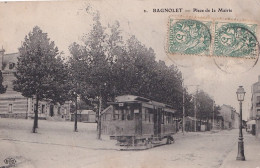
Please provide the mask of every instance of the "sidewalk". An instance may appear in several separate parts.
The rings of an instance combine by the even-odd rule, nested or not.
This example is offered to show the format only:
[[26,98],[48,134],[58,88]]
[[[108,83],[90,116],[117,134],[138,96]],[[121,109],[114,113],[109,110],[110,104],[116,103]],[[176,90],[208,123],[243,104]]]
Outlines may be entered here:
[[260,140],[255,138],[256,137],[252,135],[245,132],[243,132],[244,136],[244,153],[246,161],[238,161],[236,160],[238,149],[238,145],[236,141],[235,144],[231,151],[227,154],[226,159],[225,159],[220,167],[221,168],[260,168]]

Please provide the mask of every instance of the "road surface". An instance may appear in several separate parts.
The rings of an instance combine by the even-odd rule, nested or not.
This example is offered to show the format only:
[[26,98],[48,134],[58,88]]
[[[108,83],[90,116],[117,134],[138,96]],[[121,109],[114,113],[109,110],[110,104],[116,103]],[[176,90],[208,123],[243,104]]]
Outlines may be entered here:
[[108,140],[104,135],[102,141],[96,140],[96,124],[78,123],[79,132],[73,132],[73,122],[51,121],[39,121],[39,129],[37,135],[30,132],[33,124],[33,120],[4,119],[0,119],[0,167],[6,164],[2,161],[9,156],[16,159],[18,168],[53,168],[57,167],[68,168],[85,168],[98,168],[102,167],[109,168],[156,168],[179,167],[184,168],[188,167],[199,168],[219,168],[228,154],[237,143],[238,129],[221,131],[214,133],[210,132],[190,133],[185,134],[179,133],[175,136],[175,143],[170,145],[166,145],[142,151],[118,151],[114,145],[115,141]]

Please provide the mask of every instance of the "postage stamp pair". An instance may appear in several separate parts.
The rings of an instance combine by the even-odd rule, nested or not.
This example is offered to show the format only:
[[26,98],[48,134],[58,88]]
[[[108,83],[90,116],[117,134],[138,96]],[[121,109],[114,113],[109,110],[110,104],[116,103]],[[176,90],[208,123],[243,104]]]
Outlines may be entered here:
[[249,22],[242,22],[227,20],[220,20],[194,19],[179,18],[172,16],[169,19],[168,30],[167,53],[173,55],[177,54],[180,55],[184,54],[187,55],[199,55],[223,57],[245,58],[256,59],[258,56],[259,48],[259,44],[256,37],[257,31],[257,24]]

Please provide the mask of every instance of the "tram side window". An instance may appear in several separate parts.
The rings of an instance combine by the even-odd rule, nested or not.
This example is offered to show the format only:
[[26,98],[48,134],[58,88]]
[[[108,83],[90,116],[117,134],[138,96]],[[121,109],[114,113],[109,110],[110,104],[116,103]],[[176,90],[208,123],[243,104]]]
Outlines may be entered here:
[[129,114],[129,110],[127,109],[125,109],[124,112],[124,119],[122,120],[129,120],[127,118]]
[[144,107],[142,107],[142,121],[146,121],[145,115],[145,111],[147,109]]
[[166,124],[171,124],[171,120],[172,116],[171,118],[171,113],[166,113]]
[[142,107],[142,121],[147,121],[146,118],[146,109],[148,108]]
[[167,117],[168,113],[166,112],[163,113],[165,114],[164,117],[165,124],[168,124],[168,115]]
[[162,118],[161,123],[164,124],[165,118],[165,113],[166,112],[162,111],[161,118]]
[[172,116],[171,118],[171,113],[167,113],[167,118],[168,116],[167,120],[168,124],[171,124],[171,120]]
[[145,121],[149,122],[149,109],[147,107],[145,110]]
[[149,122],[149,109],[145,107],[143,107],[142,110],[142,120],[146,122]]
[[149,111],[149,122],[152,123],[154,122],[154,115],[152,110],[150,108]]
[[169,123],[172,124],[173,122],[173,117],[172,113],[169,113]]
[[133,111],[135,116],[139,117],[138,118],[142,116],[139,116],[140,111],[139,108],[134,108]]

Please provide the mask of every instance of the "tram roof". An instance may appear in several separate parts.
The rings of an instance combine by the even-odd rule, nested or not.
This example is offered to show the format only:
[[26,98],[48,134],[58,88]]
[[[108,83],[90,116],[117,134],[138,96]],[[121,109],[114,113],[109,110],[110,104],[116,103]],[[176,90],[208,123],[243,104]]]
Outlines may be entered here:
[[143,102],[157,106],[163,107],[166,111],[174,113],[177,110],[175,110],[169,105],[162,103],[154,101],[151,100],[140,96],[130,95],[124,95],[120,96],[117,96],[114,103],[109,103],[109,104],[128,102],[128,103],[141,102],[139,101]]
[[135,102],[136,101],[149,102],[150,100],[146,98],[140,96],[128,95],[123,95],[121,96],[117,96],[115,102]]

